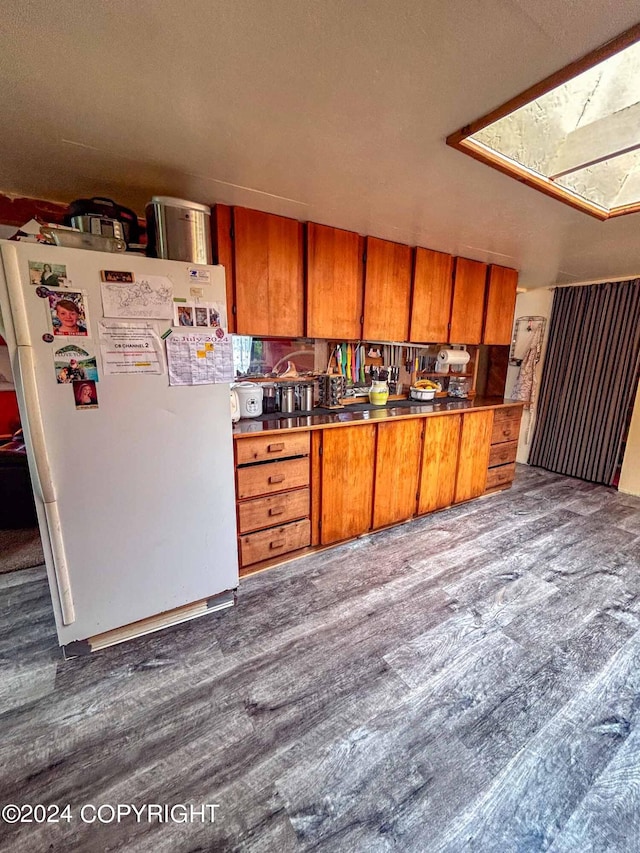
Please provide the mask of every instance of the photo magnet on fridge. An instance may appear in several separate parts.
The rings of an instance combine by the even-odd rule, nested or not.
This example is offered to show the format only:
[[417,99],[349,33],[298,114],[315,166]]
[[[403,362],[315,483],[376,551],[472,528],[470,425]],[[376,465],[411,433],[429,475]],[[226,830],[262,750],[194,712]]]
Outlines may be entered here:
[[98,399],[96,385],[95,381],[87,380],[85,381],[73,381],[73,387],[76,409],[80,410],[89,409],[94,409],[98,408]]
[[209,320],[208,307],[196,305],[195,308],[195,325],[201,327],[209,327]]
[[186,303],[181,304],[174,301],[174,326],[187,327],[192,327],[195,325],[194,320],[194,306]]
[[99,381],[96,356],[85,349],[74,344],[70,344],[54,350],[54,363],[56,379],[59,384],[67,384],[84,380]]
[[84,294],[79,291],[49,290],[47,296],[48,301],[47,305],[53,336],[88,336],[88,329],[86,303]]
[[66,280],[67,276],[66,265],[60,264],[52,264],[40,262],[29,261],[29,280],[32,285],[41,286],[48,288],[58,288],[61,284],[60,279]]

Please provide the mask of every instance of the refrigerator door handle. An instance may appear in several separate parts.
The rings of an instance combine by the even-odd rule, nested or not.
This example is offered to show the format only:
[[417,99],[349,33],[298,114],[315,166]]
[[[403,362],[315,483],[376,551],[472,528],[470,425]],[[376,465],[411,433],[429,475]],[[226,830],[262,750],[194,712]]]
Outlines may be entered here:
[[28,429],[35,462],[35,472],[46,516],[62,619],[65,626],[75,622],[75,612],[71,590],[70,581],[54,484],[46,447],[45,436],[37,387],[33,351],[30,346],[17,346],[18,365],[28,419]]

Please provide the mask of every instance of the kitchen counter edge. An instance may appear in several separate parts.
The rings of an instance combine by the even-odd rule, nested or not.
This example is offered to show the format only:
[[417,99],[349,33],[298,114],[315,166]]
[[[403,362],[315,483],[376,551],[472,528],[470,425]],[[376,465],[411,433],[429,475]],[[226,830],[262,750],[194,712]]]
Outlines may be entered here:
[[408,408],[382,408],[369,411],[349,412],[347,407],[329,414],[282,418],[262,421],[243,419],[233,425],[233,440],[258,435],[269,435],[283,432],[304,431],[362,424],[383,422],[398,419],[439,416],[492,409],[508,406],[515,407],[523,407],[523,402],[504,398],[493,397],[487,398],[477,397],[473,399],[451,402],[419,404]]

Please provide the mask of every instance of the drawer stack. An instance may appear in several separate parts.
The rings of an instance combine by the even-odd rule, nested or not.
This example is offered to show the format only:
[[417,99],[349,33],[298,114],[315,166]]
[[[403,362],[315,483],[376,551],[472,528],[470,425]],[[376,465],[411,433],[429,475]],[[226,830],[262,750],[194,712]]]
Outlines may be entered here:
[[253,436],[236,441],[236,485],[240,564],[242,568],[292,552],[310,544],[310,459],[310,432],[285,433],[281,436]]
[[512,406],[495,409],[485,492],[490,492],[510,487],[514,477],[519,433],[522,411],[522,406]]

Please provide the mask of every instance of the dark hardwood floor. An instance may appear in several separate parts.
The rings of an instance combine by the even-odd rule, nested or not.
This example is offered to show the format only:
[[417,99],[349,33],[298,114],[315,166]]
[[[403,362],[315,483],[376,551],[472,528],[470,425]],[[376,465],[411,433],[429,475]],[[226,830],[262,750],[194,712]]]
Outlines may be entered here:
[[[41,569],[0,576],[0,802],[70,805],[71,820],[53,824],[0,825],[1,851],[270,851],[415,851],[419,853],[520,853],[524,851],[638,853],[640,842],[640,499],[521,465],[512,490],[451,509],[245,579],[241,583],[238,607],[70,662],[60,660],[46,581]],[[131,815],[102,824],[81,822],[81,805],[218,804],[214,822],[161,822]]]

